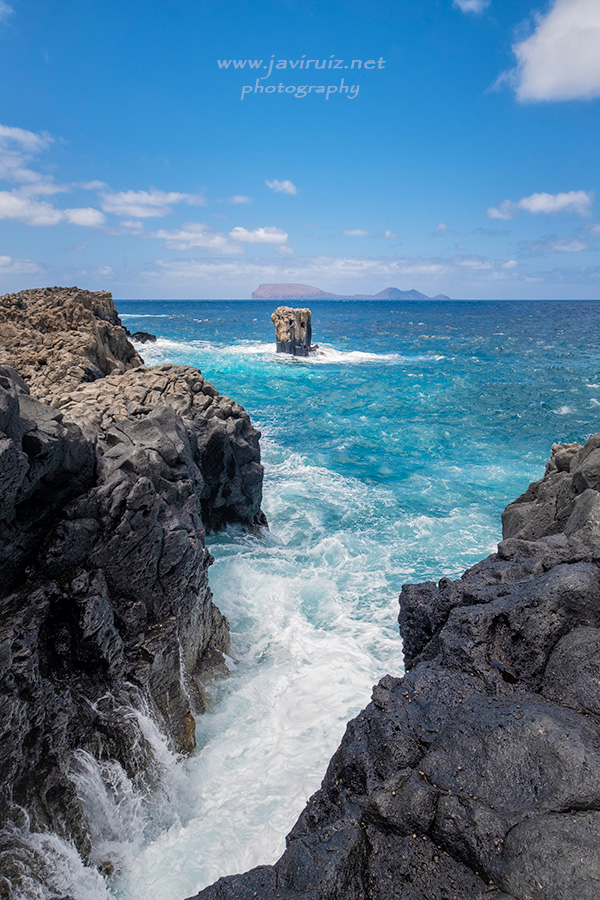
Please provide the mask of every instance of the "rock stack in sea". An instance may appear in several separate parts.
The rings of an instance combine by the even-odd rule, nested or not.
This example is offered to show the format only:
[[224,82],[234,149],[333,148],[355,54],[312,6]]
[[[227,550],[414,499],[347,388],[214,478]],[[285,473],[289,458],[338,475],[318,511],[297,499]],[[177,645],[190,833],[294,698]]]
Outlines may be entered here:
[[600,893],[600,508],[600,437],[598,433],[584,444],[554,445],[544,478],[506,508],[503,517],[503,539],[495,553],[466,572],[461,579],[405,586],[400,597],[400,623],[407,673],[404,678],[384,677],[373,690],[372,701],[349,725],[318,792],[310,799],[287,839],[287,849],[277,864],[222,879],[198,894],[196,900],[484,900],[596,900]]
[[275,327],[276,337],[276,349],[278,353],[285,353],[295,356],[307,357],[316,349],[311,343],[312,337],[311,310],[307,308],[293,308],[285,306],[280,306],[272,313],[271,318]]
[[[134,783],[150,785],[157,774],[152,750],[135,712],[150,713],[175,752],[190,752],[195,745],[194,716],[204,710],[203,682],[220,665],[229,643],[228,623],[213,602],[207,575],[212,559],[205,545],[205,531],[233,521],[252,526],[266,523],[261,511],[262,477],[258,434],[242,406],[223,396],[193,367],[165,365],[147,369],[122,328],[110,294],[50,287],[0,297],[0,601],[0,814],[2,823],[52,831],[73,840],[84,857],[90,850],[89,826],[70,775],[81,752],[119,764]],[[18,887],[19,879],[29,877],[23,848],[19,849],[8,830],[0,844],[0,859],[13,861],[0,878],[0,895]]]

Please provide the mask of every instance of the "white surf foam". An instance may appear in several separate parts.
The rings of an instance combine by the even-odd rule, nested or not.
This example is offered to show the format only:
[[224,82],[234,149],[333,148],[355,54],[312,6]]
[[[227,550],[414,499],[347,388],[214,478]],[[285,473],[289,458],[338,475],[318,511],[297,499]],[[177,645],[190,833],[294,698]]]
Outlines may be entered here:
[[314,365],[333,364],[354,365],[380,363],[413,364],[419,362],[431,363],[443,360],[445,356],[437,354],[425,354],[405,355],[397,353],[380,353],[357,350],[341,350],[329,345],[320,344],[314,353],[307,357],[296,357],[286,354],[277,353],[275,344],[255,341],[244,342],[228,345],[222,345],[199,339],[187,341],[158,337],[156,342],[145,346],[142,352],[147,362],[154,364],[159,362],[172,361],[185,356],[190,357],[200,352],[223,357],[235,356],[244,357],[255,357],[280,364],[295,365]]

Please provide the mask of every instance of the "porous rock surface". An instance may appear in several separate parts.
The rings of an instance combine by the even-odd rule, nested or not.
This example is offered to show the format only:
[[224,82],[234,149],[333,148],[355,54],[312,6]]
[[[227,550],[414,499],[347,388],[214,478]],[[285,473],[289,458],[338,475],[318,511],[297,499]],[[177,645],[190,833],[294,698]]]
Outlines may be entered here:
[[81,290],[77,288],[49,287],[0,296],[0,343],[2,363],[13,366],[28,384],[36,397],[52,402],[57,393],[64,393],[65,387],[73,388],[85,381],[93,381],[113,372],[121,372],[143,365],[143,361],[127,337],[126,329],[122,327],[110,293]]
[[293,308],[285,306],[280,306],[274,310],[271,316],[276,331],[276,349],[278,353],[285,353],[296,356],[306,357],[316,349],[312,344],[312,334],[311,311],[307,308]]
[[403,678],[385,677],[374,689],[371,704],[350,723],[319,790],[311,799],[287,838],[287,850],[277,864],[221,880],[197,894],[198,900],[397,900],[595,900],[600,894],[600,523],[600,433],[584,444],[554,445],[545,476],[505,510],[503,538],[496,553],[467,571],[460,580],[404,586],[400,598],[400,622],[407,674]]
[[[187,753],[195,747],[194,715],[204,710],[203,682],[229,648],[228,624],[213,602],[207,575],[212,559],[205,545],[205,529],[236,521],[250,526],[266,522],[260,509],[262,482],[258,433],[239,404],[220,396],[195,368],[165,365],[147,369],[126,339],[109,294],[50,289],[47,317],[77,323],[75,336],[59,330],[63,347],[79,359],[60,376],[60,359],[37,367],[35,354],[44,353],[42,290],[0,298],[4,324],[13,308],[25,313],[32,305],[35,328],[24,327],[18,342],[0,345],[0,822],[51,830],[74,841],[84,856],[93,851],[85,814],[71,777],[81,753],[117,762],[135,783],[150,788],[159,771],[137,712],[151,715],[175,751]],[[10,834],[0,841],[0,896],[18,889],[19,879],[31,877]],[[99,319],[90,332],[83,330],[89,314]],[[21,359],[25,378],[7,363]],[[93,357],[99,368],[87,367]]]

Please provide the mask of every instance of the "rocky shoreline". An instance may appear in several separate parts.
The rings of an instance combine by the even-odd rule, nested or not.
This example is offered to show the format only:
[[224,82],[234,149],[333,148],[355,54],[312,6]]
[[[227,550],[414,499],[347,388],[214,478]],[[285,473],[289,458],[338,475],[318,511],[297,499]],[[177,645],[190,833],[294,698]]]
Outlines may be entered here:
[[372,701],[350,724],[321,784],[288,836],[284,856],[275,864],[221,879],[195,896],[195,900],[548,900],[594,900],[600,895],[600,578],[600,437],[598,433],[584,444],[555,445],[543,479],[507,507],[503,515],[503,539],[495,553],[466,572],[460,580],[404,586],[400,598],[400,623],[407,672],[404,678],[384,677],[373,690]]
[[[142,791],[152,791],[162,775],[142,717],[152,718],[176,754],[193,751],[195,718],[205,708],[204,685],[220,667],[229,642],[228,624],[214,603],[207,578],[211,560],[204,533],[235,521],[251,528],[264,525],[259,437],[245,411],[187,365],[146,367],[119,320],[110,293],[48,288],[0,297],[0,817],[0,896],[13,897],[25,883],[43,882],[35,852],[22,837],[27,830],[51,833],[74,842],[83,860],[109,874],[112,861],[97,856],[75,776],[83,758],[117,768]],[[372,702],[349,725],[323,780],[287,838],[287,849],[278,863],[225,878],[195,895],[198,900],[595,900],[600,893],[600,520],[600,433],[581,444],[554,445],[545,475],[505,510],[499,550],[457,579],[403,587],[399,618],[406,668],[404,678],[384,677],[373,691]]]
[[195,368],[166,365],[147,369],[122,328],[110,294],[52,287],[0,297],[0,603],[0,816],[4,827],[0,839],[0,896],[9,896],[30,877],[35,879],[35,862],[15,838],[17,829],[46,830],[74,842],[83,858],[95,863],[89,825],[72,777],[78,753],[119,766],[129,779],[149,790],[159,776],[153,751],[135,712],[151,715],[175,753],[189,753],[195,746],[195,716],[204,710],[203,683],[221,664],[229,645],[228,623],[213,602],[207,575],[212,559],[205,545],[205,531],[235,521],[250,527],[267,524],[261,509],[262,475],[258,433],[243,408],[218,393]]

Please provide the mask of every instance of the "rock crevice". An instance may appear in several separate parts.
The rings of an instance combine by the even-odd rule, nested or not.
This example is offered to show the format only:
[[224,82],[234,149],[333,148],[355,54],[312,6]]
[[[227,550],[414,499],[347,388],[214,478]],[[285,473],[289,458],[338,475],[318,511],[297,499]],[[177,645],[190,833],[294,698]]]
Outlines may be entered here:
[[221,880],[198,894],[196,900],[238,900],[255,894],[263,900],[537,900],[596,900],[600,885],[600,663],[600,434],[584,444],[554,445],[545,476],[505,509],[503,538],[497,552],[467,571],[460,580],[404,586],[400,598],[400,622],[407,674],[402,678],[387,676],[373,689],[372,703],[351,722],[321,784],[287,838],[287,850],[277,864]]

